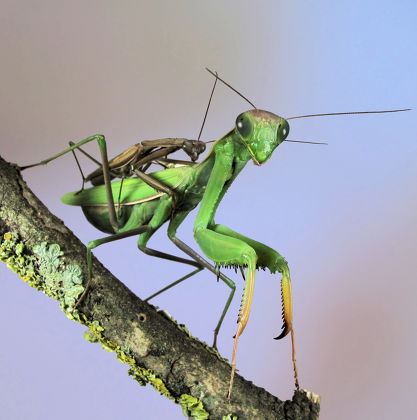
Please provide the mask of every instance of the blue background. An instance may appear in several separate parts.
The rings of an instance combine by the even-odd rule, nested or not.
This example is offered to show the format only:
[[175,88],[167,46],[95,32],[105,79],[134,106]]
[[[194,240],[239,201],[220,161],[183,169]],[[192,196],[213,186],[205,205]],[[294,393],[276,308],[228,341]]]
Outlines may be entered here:
[[[1,155],[9,161],[27,165],[64,149],[68,143],[98,132],[106,135],[111,156],[140,140],[169,137],[197,137],[213,79],[203,68],[211,67],[259,106],[285,117],[312,113],[417,107],[417,7],[415,1],[213,1],[209,2],[181,1],[1,1],[0,23],[0,97]],[[408,113],[300,119],[291,122],[291,139],[329,142],[328,147],[283,143],[263,168],[249,164],[221,203],[216,220],[279,250],[289,262],[293,280],[295,326],[301,386],[322,395],[322,419],[411,419],[415,417],[417,377],[416,349],[417,241],[417,124],[414,110]],[[181,409],[159,395],[150,387],[140,389],[113,355],[84,340],[80,326],[67,320],[55,302],[25,285],[2,265],[0,288],[0,320],[3,343],[0,350],[0,411],[4,419],[80,419],[99,418],[182,419]],[[290,398],[293,391],[290,340],[273,341],[281,327],[279,277],[262,272],[258,273],[251,319],[240,341],[237,364],[241,374],[282,398]],[[154,303],[169,312],[201,339],[211,343],[213,329],[228,293],[225,287],[206,271],[156,299]],[[95,255],[139,296],[144,297],[187,272],[187,267],[147,257],[137,251],[135,237],[97,248]],[[102,235],[87,223],[79,209],[63,206],[58,197],[80,187],[80,177],[70,154],[53,163],[23,173],[30,187],[85,243]],[[218,85],[203,136],[206,140],[219,138],[233,126],[236,116],[249,107],[235,93]],[[219,337],[221,355],[230,357],[242,282],[236,275],[239,289]],[[177,253],[166,238],[162,229],[152,242],[153,247]],[[180,229],[180,237],[192,244],[193,213]]]

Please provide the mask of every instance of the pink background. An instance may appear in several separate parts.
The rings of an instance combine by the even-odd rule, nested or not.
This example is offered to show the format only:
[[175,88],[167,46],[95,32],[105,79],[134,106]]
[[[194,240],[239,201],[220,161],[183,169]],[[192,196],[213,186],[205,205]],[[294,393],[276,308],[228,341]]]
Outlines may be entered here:
[[[412,1],[314,1],[214,1],[208,2],[178,1],[0,1],[0,99],[1,155],[9,161],[27,165],[64,149],[70,140],[76,141],[98,132],[106,135],[111,156],[140,140],[171,136],[196,138],[213,80],[203,67],[212,67],[260,107],[286,117],[311,113],[416,107],[417,81],[416,3]],[[270,245],[286,256],[292,270],[296,335],[301,385],[322,395],[322,419],[415,419],[417,378],[416,347],[417,143],[415,110],[407,113],[293,120],[289,138],[329,142],[328,147],[284,143],[261,169],[249,163],[221,204],[216,220]],[[126,375],[126,367],[116,361],[115,356],[82,339],[83,328],[65,318],[55,302],[25,285],[1,264],[0,317],[3,344],[0,349],[0,413],[4,419],[83,419],[98,418],[183,419],[180,407],[159,396],[151,387],[141,388]],[[293,391],[289,338],[279,342],[272,340],[281,328],[279,278],[260,271],[257,280],[252,315],[239,346],[238,365],[240,373],[282,398],[290,398]],[[161,296],[153,302],[170,313],[201,339],[211,343],[213,330],[228,290],[205,272]],[[136,250],[136,237],[100,247],[94,254],[138,295],[144,297],[188,271],[187,267],[145,256]],[[85,243],[102,235],[87,223],[79,209],[61,205],[59,196],[80,186],[80,177],[70,154],[52,164],[23,173],[30,187]],[[203,136],[206,140],[219,138],[233,126],[236,116],[249,107],[226,87],[218,86]],[[221,354],[230,358],[242,281],[231,272],[239,289],[218,340]],[[156,248],[179,253],[170,245],[163,228],[151,244]],[[197,248],[191,236],[194,213],[180,230],[180,237]],[[91,153],[98,154],[95,145],[90,146]]]

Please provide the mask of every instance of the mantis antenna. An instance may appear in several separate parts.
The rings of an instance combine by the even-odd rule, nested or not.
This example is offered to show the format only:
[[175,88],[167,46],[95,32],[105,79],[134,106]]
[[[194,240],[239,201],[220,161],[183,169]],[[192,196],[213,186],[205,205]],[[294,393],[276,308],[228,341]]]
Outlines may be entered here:
[[246,101],[255,109],[257,109],[257,107],[248,99],[241,93],[229,84],[219,77],[218,77],[217,73],[214,72],[207,68],[206,69],[207,71],[214,76],[232,90],[236,93]]
[[[388,113],[408,111],[412,109],[397,109],[395,110],[389,110],[367,111],[357,111],[345,112],[331,113],[311,114],[286,118],[286,120],[296,119],[303,118],[312,117],[331,116],[348,115],[365,114]],[[290,140],[285,140],[283,141],[292,142],[302,143],[317,144],[328,144],[326,143],[322,143],[306,141]]]
[[395,110],[389,110],[367,111],[357,111],[347,112],[329,113],[315,114],[311,114],[286,118],[286,120],[311,117],[327,116],[342,115],[363,114],[387,113],[399,112],[408,111],[412,109],[397,109]]
[[197,140],[200,140],[201,135],[204,127],[209,109],[214,92],[217,83],[218,77],[217,72],[214,73],[215,77],[215,81],[210,95],[209,100],[205,113],[201,128]]
[[311,144],[328,145],[328,143],[324,142],[317,142],[309,141],[293,140],[286,139],[283,141],[290,142],[302,143]]

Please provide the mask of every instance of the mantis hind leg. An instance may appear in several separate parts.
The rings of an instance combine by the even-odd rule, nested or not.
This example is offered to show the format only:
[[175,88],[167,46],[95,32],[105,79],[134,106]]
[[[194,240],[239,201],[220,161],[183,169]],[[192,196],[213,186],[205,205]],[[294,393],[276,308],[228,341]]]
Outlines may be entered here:
[[[78,158],[75,152],[75,149],[79,151],[96,164],[101,168],[102,168],[102,164],[96,159],[79,146],[76,147],[78,148],[71,150],[71,151],[76,162],[78,168],[80,172],[82,179],[82,185],[80,191],[80,192],[84,190],[84,186],[86,182],[88,182],[87,178],[84,174],[80,163]],[[69,145],[70,147],[75,145],[77,144],[71,141],[70,140]],[[117,176],[110,171],[110,173],[112,177],[116,177]]]
[[111,188],[111,184],[109,166],[105,137],[99,133],[79,141],[63,151],[37,163],[21,167],[20,170],[23,170],[41,165],[45,165],[51,161],[82,146],[83,145],[92,141],[97,141],[100,150],[102,163],[104,181],[106,192],[106,197],[108,205],[110,223],[114,231],[117,232],[119,228],[113,196]]

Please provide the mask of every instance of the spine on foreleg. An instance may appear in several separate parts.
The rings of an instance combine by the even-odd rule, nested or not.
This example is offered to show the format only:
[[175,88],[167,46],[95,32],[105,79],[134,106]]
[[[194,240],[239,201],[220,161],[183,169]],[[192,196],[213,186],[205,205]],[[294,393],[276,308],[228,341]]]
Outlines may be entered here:
[[286,336],[292,329],[292,301],[291,282],[289,273],[283,271],[281,282],[281,289],[282,311],[282,316],[284,325],[283,326],[283,330],[279,336],[274,339],[280,339]]

